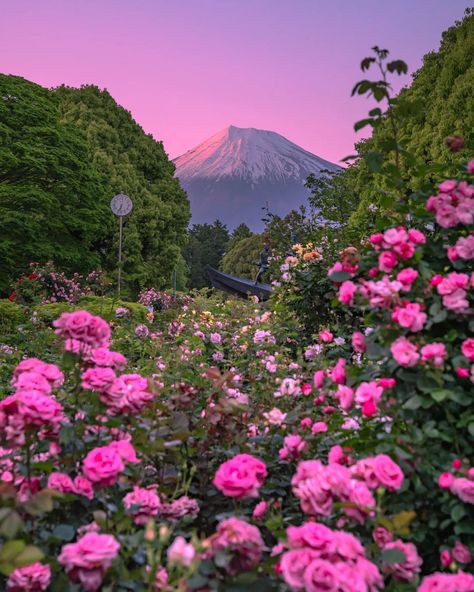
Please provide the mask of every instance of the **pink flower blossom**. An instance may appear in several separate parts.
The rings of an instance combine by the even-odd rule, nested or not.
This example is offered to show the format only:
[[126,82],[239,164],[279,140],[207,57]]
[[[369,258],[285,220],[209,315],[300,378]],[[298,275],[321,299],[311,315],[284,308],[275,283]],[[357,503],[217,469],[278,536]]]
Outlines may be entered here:
[[191,543],[186,543],[186,542],[183,536],[177,536],[171,545],[168,549],[167,554],[168,560],[171,564],[180,565],[185,567],[189,567],[192,563],[196,554],[194,547]]
[[72,479],[67,474],[59,472],[54,472],[49,475],[47,483],[47,488],[55,490],[61,493],[75,493],[74,486]]
[[396,491],[400,489],[403,483],[404,477],[403,473],[399,466],[388,456],[384,454],[379,454],[373,458],[373,467],[374,473],[381,485],[391,491]]
[[66,339],[73,339],[85,344],[93,348],[107,346],[110,338],[111,332],[108,323],[98,316],[95,316],[84,310],[63,313],[57,320],[53,321],[53,325],[56,329],[55,333]]
[[60,386],[64,383],[64,375],[55,364],[46,363],[36,358],[28,358],[21,361],[17,366],[14,371],[12,382],[12,385],[17,388],[17,380],[20,375],[25,372],[35,372],[42,375],[50,383],[51,387],[56,388]]
[[338,385],[338,389],[335,394],[335,395],[339,400],[340,407],[344,410],[347,411],[351,409],[353,405],[354,401],[354,393],[353,389],[347,386],[343,385]]
[[136,455],[135,449],[134,448],[130,441],[123,439],[112,441],[108,446],[113,450],[117,452],[122,460],[126,463],[136,464],[140,462]]
[[394,252],[390,251],[384,251],[379,255],[378,264],[379,270],[385,272],[390,273],[397,264],[397,256]]
[[354,349],[355,352],[360,353],[364,353],[366,350],[365,340],[365,336],[360,332],[354,332],[352,335],[352,345]]
[[38,562],[36,562],[27,566],[15,568],[8,577],[7,586],[7,592],[44,592],[49,587],[51,580],[51,570],[49,565],[44,565]]
[[159,497],[153,490],[140,487],[134,486],[133,491],[128,493],[123,499],[123,506],[132,514],[135,524],[140,525],[146,525],[149,519],[157,515],[160,509],[161,505]]
[[393,537],[392,533],[383,527],[377,525],[374,529],[372,536],[377,546],[382,550],[388,543],[393,541]]
[[81,475],[77,475],[73,481],[74,491],[75,495],[80,495],[89,499],[89,500],[93,499],[94,495],[93,487],[91,482],[85,477]]
[[213,481],[214,486],[227,496],[239,499],[250,497],[257,497],[259,488],[261,487],[267,474],[266,466],[262,461],[248,454],[240,454],[221,464],[217,471]]
[[391,348],[391,352],[394,358],[398,364],[404,367],[410,367],[416,365],[421,355],[417,352],[417,347],[405,338],[407,337],[400,337],[392,343]]
[[455,574],[446,574],[438,572],[425,577],[418,588],[416,592],[472,592],[474,589],[474,576],[460,571]]
[[413,332],[417,332],[422,330],[427,318],[426,313],[422,312],[421,304],[416,303],[406,303],[400,307],[396,307],[392,314],[392,320],[396,321],[404,328],[408,329]]
[[346,383],[346,375],[345,371],[346,361],[344,358],[339,358],[335,366],[330,371],[330,377],[334,383],[339,385]]
[[313,383],[315,388],[318,389],[322,388],[322,387],[324,383],[325,374],[323,370],[319,370],[314,373],[313,379]]
[[262,413],[264,417],[270,425],[281,426],[284,422],[288,414],[282,412],[279,408],[273,408],[271,411]]
[[329,330],[324,330],[319,333],[319,339],[324,343],[330,343],[333,339],[334,336],[333,335]]
[[304,574],[307,568],[319,555],[315,550],[307,548],[300,549],[294,549],[287,552],[283,555],[280,564],[282,575],[291,590],[297,591],[305,589]]
[[90,368],[83,372],[81,377],[82,379],[81,386],[85,389],[100,392],[106,391],[113,383],[117,379],[113,369],[108,367],[96,367],[94,368]]
[[282,460],[285,460],[289,458],[296,459],[300,458],[303,453],[307,451],[308,445],[307,441],[298,435],[289,435],[284,438],[283,447],[279,452],[279,455]]
[[471,562],[472,556],[470,550],[458,540],[457,540],[454,546],[452,551],[452,555],[455,561],[459,563],[467,564]]
[[63,565],[71,581],[75,583],[80,583],[86,592],[96,592],[101,586],[105,574],[112,564],[119,551],[120,545],[116,539],[112,536],[107,534],[98,534],[93,532],[89,532],[76,542],[64,545],[58,558],[58,562]]
[[413,581],[421,570],[422,560],[419,556],[416,548],[413,543],[404,543],[401,539],[385,544],[384,550],[390,550],[395,549],[401,551],[405,557],[404,561],[388,564],[384,562],[383,566],[384,573],[391,574],[394,579],[409,582]]
[[321,421],[313,423],[312,430],[311,430],[314,435],[320,433],[324,433],[328,431],[328,426],[325,422]]
[[449,567],[453,561],[453,557],[448,549],[444,549],[440,554],[440,562],[443,567]]
[[124,465],[120,455],[111,445],[95,448],[87,454],[83,461],[83,471],[86,478],[96,485],[102,487],[110,486],[116,483],[119,475],[124,469]]
[[253,511],[252,516],[254,520],[259,520],[263,518],[263,517],[266,513],[268,509],[268,503],[264,501],[260,501],[255,507]]
[[367,402],[371,402],[376,405],[380,400],[383,393],[383,388],[379,386],[376,382],[362,382],[357,388],[355,392],[355,399],[358,404],[362,405]]
[[440,475],[438,479],[438,484],[440,488],[445,489],[450,489],[454,481],[455,477],[451,473],[445,472]]
[[345,280],[339,288],[338,297],[339,301],[343,304],[350,305],[353,303],[354,296],[357,290],[356,284],[349,280]]
[[464,478],[455,478],[450,487],[451,492],[460,498],[464,503],[474,504],[474,481]]
[[468,338],[462,343],[461,350],[463,355],[471,361],[474,361],[474,338]]
[[436,367],[442,367],[444,363],[447,358],[447,352],[444,343],[432,343],[426,345],[422,347],[420,351],[421,355],[421,359],[425,362],[430,362]]

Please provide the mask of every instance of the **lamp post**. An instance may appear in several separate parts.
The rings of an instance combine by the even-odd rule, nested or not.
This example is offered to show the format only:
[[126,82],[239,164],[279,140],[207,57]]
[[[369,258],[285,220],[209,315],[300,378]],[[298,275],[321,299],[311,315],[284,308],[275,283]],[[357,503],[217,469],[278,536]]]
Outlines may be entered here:
[[133,208],[132,200],[126,195],[120,193],[113,197],[110,203],[111,210],[119,219],[119,238],[118,261],[118,297],[120,297],[121,285],[122,257],[123,222],[123,217],[129,214]]

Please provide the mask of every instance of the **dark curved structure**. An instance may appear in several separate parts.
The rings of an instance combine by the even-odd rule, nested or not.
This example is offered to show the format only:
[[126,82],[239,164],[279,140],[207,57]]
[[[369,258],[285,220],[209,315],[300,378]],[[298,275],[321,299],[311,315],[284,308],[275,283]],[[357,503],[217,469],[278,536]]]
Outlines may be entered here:
[[207,270],[213,287],[242,298],[247,298],[252,295],[256,296],[261,300],[267,300],[272,293],[272,289],[269,284],[261,283],[256,283],[251,280],[236,277],[219,271],[209,266],[208,266]]

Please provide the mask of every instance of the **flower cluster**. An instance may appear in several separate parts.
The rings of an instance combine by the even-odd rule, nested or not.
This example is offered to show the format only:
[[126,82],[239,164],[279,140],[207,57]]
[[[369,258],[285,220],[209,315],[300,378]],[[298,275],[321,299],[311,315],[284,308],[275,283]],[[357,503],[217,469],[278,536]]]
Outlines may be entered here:
[[249,454],[240,454],[221,464],[216,473],[213,482],[216,488],[220,490],[224,495],[239,499],[251,497],[258,497],[258,493],[259,489],[262,485],[267,474],[267,469],[263,462]]

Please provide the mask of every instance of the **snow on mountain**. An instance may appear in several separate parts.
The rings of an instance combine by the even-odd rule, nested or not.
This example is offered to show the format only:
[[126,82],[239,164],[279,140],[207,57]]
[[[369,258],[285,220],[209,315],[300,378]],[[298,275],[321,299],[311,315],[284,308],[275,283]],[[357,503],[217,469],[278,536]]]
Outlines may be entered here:
[[174,160],[176,167],[176,175],[187,192],[191,202],[192,222],[211,222],[218,218],[233,228],[242,221],[257,230],[261,229],[262,208],[267,205],[274,214],[283,215],[307,201],[308,192],[303,184],[310,173],[317,175],[324,169],[334,171],[341,168],[305,150],[275,132],[230,126]]

